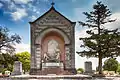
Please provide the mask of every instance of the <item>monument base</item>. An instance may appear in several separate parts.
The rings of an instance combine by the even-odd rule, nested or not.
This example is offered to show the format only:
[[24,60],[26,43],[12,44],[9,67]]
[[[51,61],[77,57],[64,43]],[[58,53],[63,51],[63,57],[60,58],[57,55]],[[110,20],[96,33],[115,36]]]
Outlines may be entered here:
[[19,75],[17,76],[11,76],[9,77],[13,80],[92,80],[92,76],[86,75]]
[[22,72],[15,71],[10,74],[12,75],[22,75]]
[[62,62],[58,63],[54,62],[45,62],[47,63],[42,63],[42,68],[40,69],[31,69],[30,71],[30,75],[48,75],[52,74],[59,75],[71,75],[75,74],[76,70],[74,69],[64,69],[63,63]]

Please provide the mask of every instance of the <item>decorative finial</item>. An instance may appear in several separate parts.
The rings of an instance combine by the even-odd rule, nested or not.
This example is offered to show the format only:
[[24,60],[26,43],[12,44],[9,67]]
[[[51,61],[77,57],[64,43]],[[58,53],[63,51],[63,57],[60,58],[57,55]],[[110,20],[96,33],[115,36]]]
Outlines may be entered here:
[[54,4],[53,0],[52,1],[51,5],[54,6],[55,2]]

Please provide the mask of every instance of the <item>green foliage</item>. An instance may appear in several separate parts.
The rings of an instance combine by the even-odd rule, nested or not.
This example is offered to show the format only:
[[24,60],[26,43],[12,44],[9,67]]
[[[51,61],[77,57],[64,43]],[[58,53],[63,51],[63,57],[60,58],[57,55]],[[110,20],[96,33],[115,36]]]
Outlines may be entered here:
[[20,39],[19,35],[15,34],[14,35],[10,35],[9,32],[8,28],[3,28],[1,25],[0,28],[0,52],[4,53],[3,52],[3,51],[7,53],[12,53],[16,50],[15,49],[14,47],[15,43],[20,43],[21,41],[21,37]]
[[106,60],[105,60],[103,68],[105,70],[111,71],[115,71],[116,72],[118,68],[118,61],[114,58],[110,58]]
[[18,57],[18,61],[22,62],[22,67],[24,71],[24,73],[30,70],[30,53],[26,52],[24,52],[16,54],[16,57]]
[[13,64],[9,64],[7,70],[12,72],[13,70]]
[[0,65],[1,63],[2,65],[5,60],[3,54],[0,54]]
[[83,73],[84,71],[84,69],[82,68],[78,68],[77,71],[77,73]]
[[30,53],[26,52],[21,52],[23,53],[19,53],[15,55],[11,55],[6,53],[7,54],[2,53],[4,54],[0,54],[0,65],[5,67],[2,68],[2,66],[0,72],[3,72],[3,74],[5,70],[8,70],[12,72],[13,70],[13,65],[16,60],[17,60],[21,61],[23,65],[21,66],[23,66],[23,70],[26,72],[27,71],[29,71],[30,67]]
[[103,27],[105,23],[113,22],[116,20],[111,20],[109,17],[111,16],[111,12],[110,11],[107,7],[108,6],[106,6],[100,2],[97,1],[97,4],[93,5],[93,11],[92,11],[88,13],[89,12],[84,12],[84,16],[85,14],[87,19],[86,22],[79,21],[80,25],[89,27],[90,29],[91,30],[87,30],[86,33],[90,35],[89,37],[81,38],[79,39],[82,40],[84,44],[80,46],[85,48],[85,50],[80,52],[77,52],[80,56],[85,57],[83,56],[92,57],[97,57],[99,59],[99,63],[98,68],[99,74],[102,74],[102,59],[108,57],[112,57],[119,56],[120,54],[120,46],[119,48],[120,42],[120,32],[119,34],[118,29],[112,30],[105,29],[104,27]]
[[2,54],[5,60],[2,64],[4,64],[5,68],[6,67],[10,64],[13,64],[14,62],[14,60],[11,55],[6,53],[5,55],[4,53]]
[[4,66],[2,70],[4,69],[4,68],[9,70],[12,71],[14,62],[15,60],[15,56],[9,54],[13,54],[13,53],[15,50],[14,46],[16,43],[20,43],[21,41],[21,37],[20,39],[19,35],[15,34],[14,35],[10,35],[9,32],[8,28],[3,28],[1,25],[0,28],[0,65]]
[[15,59],[14,55],[12,55],[5,53],[7,54],[4,53],[2,54],[0,54],[0,62],[1,68],[0,73],[4,68],[10,71],[14,70],[13,69],[13,66]]
[[120,74],[120,63],[118,66],[117,72]]
[[2,70],[2,74],[5,74],[5,71],[7,71],[7,68],[5,68]]

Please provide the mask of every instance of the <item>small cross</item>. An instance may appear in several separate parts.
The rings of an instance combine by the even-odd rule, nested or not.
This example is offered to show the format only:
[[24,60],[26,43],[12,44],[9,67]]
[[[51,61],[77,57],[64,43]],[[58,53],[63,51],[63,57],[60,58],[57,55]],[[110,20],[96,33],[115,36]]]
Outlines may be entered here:
[[54,6],[55,3],[52,1],[51,5]]

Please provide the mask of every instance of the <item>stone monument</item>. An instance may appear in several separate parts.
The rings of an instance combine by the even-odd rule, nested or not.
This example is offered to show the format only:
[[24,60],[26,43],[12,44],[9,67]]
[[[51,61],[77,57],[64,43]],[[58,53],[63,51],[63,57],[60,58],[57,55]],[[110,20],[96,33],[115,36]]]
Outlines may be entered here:
[[15,61],[14,66],[14,67],[13,71],[11,75],[21,75],[22,73],[22,63],[19,61]]
[[85,64],[85,70],[84,74],[89,74],[93,73],[92,70],[92,62],[90,61],[86,61]]
[[31,65],[30,74],[33,75],[40,75],[55,74],[59,75],[60,74],[74,74],[76,73],[75,66],[75,38],[74,31],[75,25],[76,23],[71,21],[64,16],[60,13],[54,8],[53,4],[52,3],[52,7],[44,14],[34,21],[32,22],[30,22],[31,36]]

